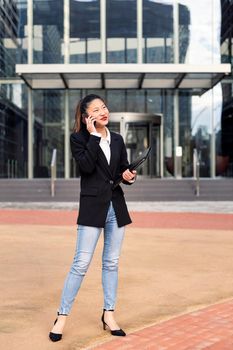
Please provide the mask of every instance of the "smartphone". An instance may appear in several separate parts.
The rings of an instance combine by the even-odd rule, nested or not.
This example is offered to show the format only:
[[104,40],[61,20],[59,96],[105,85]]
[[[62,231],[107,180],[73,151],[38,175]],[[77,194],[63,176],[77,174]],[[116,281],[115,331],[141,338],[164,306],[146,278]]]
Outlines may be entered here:
[[[85,120],[86,125],[87,124],[86,119],[91,116],[86,115],[84,116]],[[94,126],[96,126],[96,120],[94,123]]]
[[[94,121],[93,125],[96,126],[96,121]],[[89,117],[91,117],[90,115]],[[87,117],[88,117],[88,116],[87,115]]]

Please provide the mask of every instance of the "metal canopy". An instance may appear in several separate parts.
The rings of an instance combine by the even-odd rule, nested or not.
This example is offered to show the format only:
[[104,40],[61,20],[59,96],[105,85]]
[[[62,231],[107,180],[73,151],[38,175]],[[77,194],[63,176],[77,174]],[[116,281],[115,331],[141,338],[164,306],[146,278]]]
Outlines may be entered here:
[[16,65],[16,72],[25,82],[31,89],[158,89],[198,89],[202,91],[210,89],[220,81],[223,77],[231,72],[230,64],[197,65],[179,64],[22,64]]

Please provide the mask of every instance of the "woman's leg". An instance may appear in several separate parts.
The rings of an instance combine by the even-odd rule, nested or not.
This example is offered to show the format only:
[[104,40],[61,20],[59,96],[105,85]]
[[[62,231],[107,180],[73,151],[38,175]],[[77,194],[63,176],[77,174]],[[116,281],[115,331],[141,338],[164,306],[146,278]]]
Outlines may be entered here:
[[[69,313],[87,270],[92,258],[97,242],[101,232],[101,228],[97,228],[79,225],[78,230],[78,235],[76,249],[74,259],[69,273],[66,279],[63,290],[61,300],[61,304],[58,312],[59,316],[51,331],[56,336],[63,333],[63,331],[66,321],[66,317]],[[51,338],[51,332],[50,334],[50,340]]]
[[74,301],[90,263],[93,256],[96,245],[102,229],[88,226],[79,225],[78,230],[78,235],[76,249],[74,258],[73,263],[66,279],[65,282],[62,294],[60,307],[59,308],[59,314],[68,315],[72,306]]
[[111,202],[109,209],[104,230],[104,247],[102,259],[102,282],[104,294],[104,310],[114,310],[116,301],[118,281],[118,265],[120,253],[125,231],[125,227],[118,227],[117,221],[113,207]]

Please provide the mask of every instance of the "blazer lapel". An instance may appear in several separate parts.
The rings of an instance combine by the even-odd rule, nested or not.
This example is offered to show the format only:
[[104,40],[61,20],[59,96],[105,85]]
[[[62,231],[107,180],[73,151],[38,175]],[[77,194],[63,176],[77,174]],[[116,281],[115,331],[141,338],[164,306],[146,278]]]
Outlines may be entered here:
[[100,146],[99,157],[99,163],[101,163],[102,168],[108,176],[109,177],[113,179],[115,176],[115,169],[117,160],[119,157],[118,152],[119,154],[118,141],[118,137],[115,137],[115,134],[111,132],[110,133],[111,137],[110,148],[111,155],[110,160],[110,164],[108,164],[107,160]]
[[117,158],[118,158],[117,155],[119,153],[118,144],[118,137],[115,137],[115,134],[114,134],[110,132],[111,136],[111,141],[110,148],[111,152],[110,165],[110,169],[113,176],[114,176],[114,171]]
[[110,178],[112,178],[112,174],[108,163],[104,153],[101,148],[100,146],[99,157],[99,162],[101,166],[102,166],[104,171],[107,173],[108,177],[110,176]]

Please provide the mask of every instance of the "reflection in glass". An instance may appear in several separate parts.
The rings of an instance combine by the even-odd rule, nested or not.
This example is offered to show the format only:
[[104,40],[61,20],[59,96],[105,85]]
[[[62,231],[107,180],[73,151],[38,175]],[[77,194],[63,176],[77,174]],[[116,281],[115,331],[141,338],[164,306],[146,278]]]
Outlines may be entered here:
[[203,64],[220,63],[220,40],[221,18],[220,0],[204,0],[206,1],[199,0],[195,1],[185,0],[181,0],[182,5],[179,5],[179,42],[180,63],[197,64]]
[[[219,128],[216,135],[216,169],[217,175],[229,177],[233,177],[233,89],[232,74],[228,79],[224,79],[222,83],[223,102],[222,111],[221,121],[219,124]],[[233,2],[226,0],[221,0],[222,19],[221,28],[221,63],[229,63],[233,62]]]
[[170,177],[168,176],[174,175],[174,162],[173,158],[174,140],[174,136],[173,138],[174,132],[174,92],[171,90],[164,90],[166,91],[162,91],[162,98],[161,100],[162,108],[163,128],[164,132],[163,136],[164,140],[163,142],[164,164],[165,164],[164,169],[165,169],[164,174],[165,177]]
[[198,153],[200,161],[200,177],[210,177],[211,173],[211,163],[210,159],[211,149],[212,127],[211,123],[212,113],[212,107],[213,109],[211,90],[209,94],[208,92],[201,96],[193,96],[191,91],[181,91],[179,98],[179,122],[180,144],[183,150],[182,160],[183,162],[182,171],[184,177],[193,177],[193,152],[195,148]]
[[5,78],[10,80],[15,77],[15,63],[25,63],[27,57],[26,52],[27,46],[26,29],[27,21],[26,16],[27,8],[27,4],[26,0],[16,1],[0,1],[0,76],[3,80],[0,85],[0,178],[23,178],[27,177],[27,153],[28,149],[27,138],[27,102],[26,85],[19,83],[12,83],[12,81],[5,81]]
[[145,94],[146,100],[146,112],[151,113],[162,113],[163,108],[162,103],[162,90],[158,89],[154,90],[155,89],[149,89],[151,90],[146,90]]
[[100,36],[100,0],[90,1],[84,1],[70,0],[70,63],[100,63],[100,53],[101,49]]
[[146,107],[145,105],[146,101],[145,96],[145,91],[141,90],[128,90],[126,97],[127,97],[127,102],[126,100],[127,107],[127,111],[134,112],[144,112],[146,111]]
[[55,91],[37,90],[33,92],[35,121],[34,128],[34,177],[50,177],[50,166],[53,149],[57,148],[57,177],[64,177],[64,92],[60,91]]
[[81,98],[81,90],[69,90],[69,108],[70,132],[72,132],[74,124],[75,118],[76,109],[77,105]]
[[173,4],[167,4],[162,1],[157,1],[143,0],[143,57],[144,57],[143,61],[146,63],[171,63],[174,61],[173,48],[174,44],[173,23]]
[[106,102],[110,112],[121,112],[126,111],[126,101],[125,90],[106,90]]
[[[0,178],[23,178],[27,177],[27,153],[28,149],[27,126],[27,116],[23,109],[26,107],[22,105],[22,93],[25,88],[20,85],[14,84],[9,86],[12,93],[12,103],[1,95],[0,104]],[[14,104],[16,101],[20,102],[22,109],[21,109]]]
[[[126,138],[125,142],[128,155],[128,159],[130,163],[138,157],[149,145],[150,132],[149,128],[149,124],[150,123],[141,121],[142,122],[130,122],[126,123]],[[138,169],[138,175],[149,175],[150,171],[149,170],[149,163],[147,160],[146,164]]]
[[106,25],[107,47],[107,63],[137,63],[137,17],[136,13],[137,5],[137,0],[108,0],[106,3],[106,14],[107,18]]
[[27,30],[26,32],[27,20],[26,16],[27,10],[27,4],[26,0],[16,1],[17,2],[11,1],[0,2],[0,15],[1,19],[0,24],[0,77],[11,77],[15,76],[15,64],[20,63],[26,63],[27,57]]
[[225,93],[224,101],[222,106],[222,94],[224,90],[230,84],[218,84],[214,89],[213,99],[215,104],[214,113],[214,124],[216,147],[216,175],[221,176],[232,177],[233,173],[233,113],[233,109],[232,104],[227,101],[227,93]]
[[[215,132],[217,154],[216,161],[216,175],[219,175],[218,164],[220,144],[219,139],[221,123],[222,93],[219,92],[219,87],[215,87],[214,89],[206,93],[200,97],[191,92],[182,92],[180,95],[179,120],[180,136],[180,142],[183,148],[183,176],[192,176],[192,163],[193,149],[197,149],[200,156],[201,163],[200,174],[203,178],[211,176],[211,140]],[[220,63],[220,40],[221,16],[220,1],[216,0],[196,1],[183,0],[179,1],[188,9],[189,16],[182,16],[181,9],[179,5],[179,59],[181,63],[196,64],[207,64]],[[215,126],[213,130],[212,117],[215,117]]]
[[34,0],[33,3],[33,63],[64,63],[64,56],[63,39],[64,35],[63,14],[63,0]]

